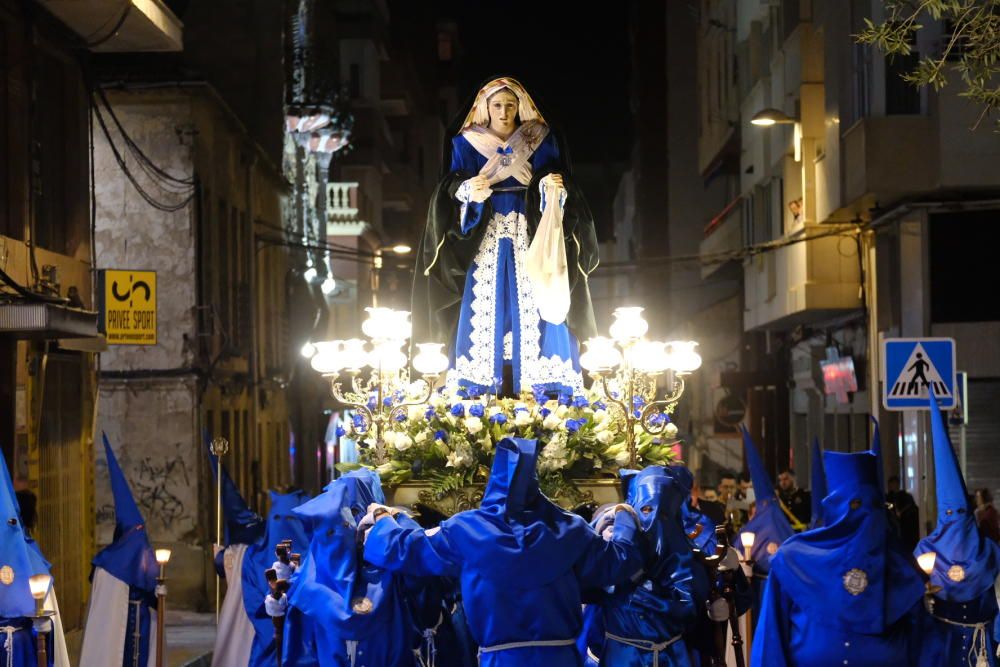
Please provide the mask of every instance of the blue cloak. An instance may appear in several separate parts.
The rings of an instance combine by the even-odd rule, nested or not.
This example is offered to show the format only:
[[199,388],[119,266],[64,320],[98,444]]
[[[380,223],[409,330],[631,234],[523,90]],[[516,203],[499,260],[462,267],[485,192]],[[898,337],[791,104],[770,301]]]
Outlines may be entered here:
[[935,618],[926,641],[921,664],[959,667],[976,666],[976,658],[981,656],[992,667],[997,666],[997,596],[993,585],[1000,573],[1000,546],[980,533],[970,506],[964,480],[932,389],[930,403],[938,516],[935,530],[917,544],[914,554],[918,555],[928,552],[936,553],[935,565],[930,575],[931,583],[941,588],[936,594],[932,612]]
[[[655,664],[667,667],[688,667],[690,663],[682,634],[693,626],[696,612],[695,589],[707,589],[707,578],[702,567],[693,562],[692,550],[681,521],[680,510],[691,491],[692,473],[682,466],[650,466],[640,472],[622,470],[621,474],[627,485],[626,501],[638,512],[647,555],[642,574],[637,580],[605,590],[596,604],[589,605],[586,612],[589,648],[603,663],[623,667],[647,667]],[[703,586],[697,586],[695,580],[699,574],[705,581]]]
[[874,452],[847,454],[827,451],[823,457],[831,493],[822,501],[826,526],[789,537],[773,558],[752,648],[751,665],[760,667],[849,665],[910,666],[917,663],[920,648],[918,629],[927,621],[923,601],[924,581],[910,554],[906,552],[890,527],[879,482],[878,459]]
[[490,476],[480,508],[456,514],[431,531],[405,526],[390,518],[383,518],[371,529],[365,548],[365,559],[376,565],[416,576],[449,576],[459,579],[470,631],[480,648],[482,667],[538,665],[549,667],[578,667],[583,662],[574,645],[582,626],[581,589],[624,584],[642,568],[642,554],[633,542],[636,526],[624,515],[615,524],[613,541],[606,542],[580,517],[560,509],[539,491],[536,467],[539,446],[535,440],[507,439],[498,444]]

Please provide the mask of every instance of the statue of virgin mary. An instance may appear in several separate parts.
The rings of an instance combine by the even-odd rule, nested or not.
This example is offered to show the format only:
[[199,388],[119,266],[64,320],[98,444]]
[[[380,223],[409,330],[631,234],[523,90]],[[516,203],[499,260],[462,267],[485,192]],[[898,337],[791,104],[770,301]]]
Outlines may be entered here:
[[460,123],[452,127],[445,174],[433,194],[416,266],[412,305],[414,340],[436,340],[450,345],[449,386],[475,393],[492,393],[504,385],[504,393],[537,392],[568,393],[582,390],[578,341],[596,334],[587,278],[599,261],[596,234],[589,207],[573,181],[565,149],[522,84],[510,77],[500,77],[482,85]]

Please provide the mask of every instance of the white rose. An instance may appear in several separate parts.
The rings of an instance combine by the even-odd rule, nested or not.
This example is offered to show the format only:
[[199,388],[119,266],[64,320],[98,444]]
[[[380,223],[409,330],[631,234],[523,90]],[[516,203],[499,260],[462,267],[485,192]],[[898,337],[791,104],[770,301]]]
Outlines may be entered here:
[[468,417],[464,419],[464,424],[467,430],[472,434],[476,434],[480,432],[483,428],[483,424],[481,419],[476,417]]
[[437,409],[441,409],[447,406],[447,400],[442,394],[435,392],[431,397],[429,402],[431,406]]
[[392,445],[396,450],[401,452],[406,450],[414,444],[412,438],[408,435],[404,433],[396,433]]
[[676,436],[678,432],[678,428],[675,424],[671,422],[666,425],[665,430],[665,434],[671,437]]
[[563,424],[563,423],[559,416],[554,412],[552,412],[544,418],[542,425],[545,429],[554,430]]
[[423,405],[416,405],[412,406],[409,406],[407,410],[407,417],[409,421],[417,421],[423,418],[423,416],[426,410]]
[[602,430],[596,433],[596,439],[602,444],[606,445],[610,443],[613,439],[614,435],[611,431],[606,430]]
[[624,451],[619,453],[615,457],[615,461],[619,466],[623,466],[628,464],[630,457],[629,451]]
[[425,429],[416,434],[416,440],[419,442],[430,442],[433,438],[433,434],[429,429]]
[[493,406],[489,408],[487,415],[491,417],[495,415],[503,412],[502,408],[498,406]]
[[532,424],[533,420],[532,416],[528,411],[524,410],[520,410],[515,413],[514,424],[517,426],[527,426]]

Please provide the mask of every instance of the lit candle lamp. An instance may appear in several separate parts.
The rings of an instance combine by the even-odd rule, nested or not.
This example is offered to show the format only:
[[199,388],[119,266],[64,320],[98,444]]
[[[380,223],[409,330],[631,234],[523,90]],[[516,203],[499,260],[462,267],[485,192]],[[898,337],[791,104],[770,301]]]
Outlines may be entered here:
[[744,561],[749,562],[752,560],[751,555],[753,545],[755,541],[755,533],[750,531],[745,531],[741,533],[741,540],[744,550]]

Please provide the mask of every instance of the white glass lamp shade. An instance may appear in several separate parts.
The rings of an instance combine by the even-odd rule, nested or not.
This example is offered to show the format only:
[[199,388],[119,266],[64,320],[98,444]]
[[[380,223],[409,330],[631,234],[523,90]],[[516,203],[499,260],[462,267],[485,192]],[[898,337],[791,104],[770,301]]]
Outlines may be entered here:
[[155,550],[155,556],[156,560],[160,565],[164,565],[170,560],[171,554],[171,549],[160,548]]
[[317,353],[317,349],[315,345],[311,342],[306,342],[302,347],[300,351],[302,356],[306,358],[311,358]]
[[369,360],[368,355],[365,349],[365,342],[360,339],[349,339],[342,341],[342,367],[349,370],[355,371],[359,370],[368,364]]
[[367,307],[368,318],[362,324],[362,331],[365,336],[374,339],[383,339],[393,337],[392,333],[392,329],[396,324],[397,320],[394,309],[382,307]]
[[638,342],[631,350],[630,358],[634,367],[640,371],[649,374],[657,374],[666,371],[669,367],[671,361],[666,351],[666,343],[655,341],[643,341]]
[[375,344],[369,358],[369,365],[382,371],[397,371],[406,366],[407,362],[406,356],[400,349],[403,341],[385,340]]
[[621,354],[615,346],[615,341],[605,337],[592,337],[585,342],[585,351],[580,357],[581,366],[589,371],[596,371],[609,370],[621,364]]
[[423,343],[416,345],[418,352],[413,359],[413,366],[416,371],[423,375],[439,375],[447,369],[449,361],[447,356],[443,352],[444,344],[432,343]]
[[46,595],[49,589],[52,579],[51,575],[45,574],[38,574],[29,577],[29,588],[31,596],[36,600],[42,600]]
[[618,342],[637,340],[643,337],[648,330],[648,324],[642,315],[643,307],[618,307],[613,313],[615,320],[608,329],[612,338]]
[[313,369],[322,374],[335,374],[340,372],[344,366],[343,354],[342,350],[344,341],[336,340],[334,341],[323,341],[312,344],[315,350],[310,362]]
[[745,549],[751,549],[755,541],[755,533],[750,531],[743,531],[740,536],[742,545]]
[[680,373],[690,373],[700,368],[702,361],[702,357],[694,350],[698,344],[696,341],[672,341],[669,345],[670,368]]
[[918,564],[922,571],[929,576],[934,569],[936,561],[936,552],[926,552],[917,556]]
[[392,336],[385,336],[394,340],[406,341],[410,338],[412,331],[412,325],[410,321],[410,311],[393,311],[393,324],[390,332]]

